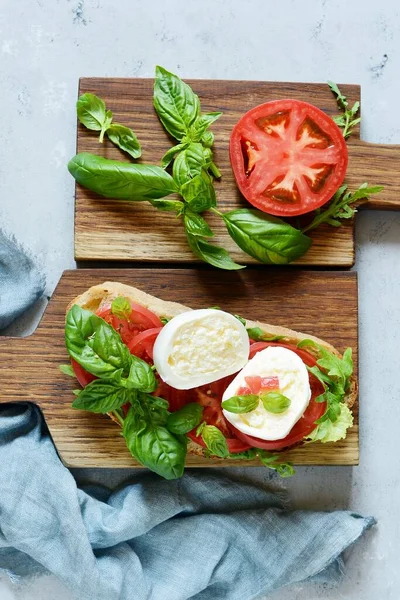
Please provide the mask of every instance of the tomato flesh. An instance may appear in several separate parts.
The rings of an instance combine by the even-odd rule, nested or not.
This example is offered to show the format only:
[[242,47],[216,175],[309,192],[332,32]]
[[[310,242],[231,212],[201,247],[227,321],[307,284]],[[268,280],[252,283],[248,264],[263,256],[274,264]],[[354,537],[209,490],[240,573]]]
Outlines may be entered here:
[[111,304],[103,307],[96,312],[97,315],[102,318],[114,328],[120,335],[123,342],[127,345],[140,333],[151,328],[162,328],[163,325],[158,316],[146,308],[132,302],[131,303],[132,311],[128,319],[122,319],[114,315],[111,311]]
[[298,100],[286,99],[266,103],[254,108],[243,115],[232,131],[230,142],[230,159],[238,187],[245,198],[258,209],[275,216],[298,216],[317,209],[331,199],[344,180],[348,162],[347,146],[340,129],[328,115],[313,105]]
[[155,341],[162,328],[163,327],[155,328],[148,329],[134,336],[128,344],[128,347],[131,353],[132,354],[148,362],[153,362],[153,349]]

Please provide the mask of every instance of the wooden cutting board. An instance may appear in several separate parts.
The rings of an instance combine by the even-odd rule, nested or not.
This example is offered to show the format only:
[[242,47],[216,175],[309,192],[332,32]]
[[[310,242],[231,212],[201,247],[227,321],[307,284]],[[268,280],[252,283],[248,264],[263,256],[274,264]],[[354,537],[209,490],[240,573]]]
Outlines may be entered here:
[[[66,306],[76,296],[92,285],[112,280],[134,285],[162,299],[183,302],[194,308],[198,308],[217,305],[228,311],[316,335],[330,342],[342,351],[348,346],[353,347],[356,369],[358,354],[357,318],[357,278],[354,272],[323,272],[272,270],[262,271],[253,269],[231,273],[205,269],[156,269],[139,268],[119,270],[81,270],[64,272],[37,330],[32,336],[24,339],[0,337],[0,403],[30,401],[38,405],[42,411],[61,459],[68,467],[139,467],[126,448],[118,427],[106,416],[92,414],[72,409],[73,389],[78,387],[76,380],[61,373],[57,365],[68,362],[68,357],[64,344],[64,323]],[[313,444],[287,452],[287,458],[296,464],[311,465],[358,465],[358,404],[355,408],[355,424],[344,441],[333,444]],[[238,465],[236,461],[209,460],[188,456],[187,466],[219,466]],[[250,461],[240,465],[255,465]]]
[[[144,261],[179,263],[193,263],[198,261],[188,248],[182,226],[173,214],[158,211],[146,202],[136,203],[109,201],[77,185],[75,212],[75,257],[77,261],[86,260]],[[237,189],[230,166],[228,149],[230,132],[243,113],[257,105],[273,99],[294,98],[310,102],[332,116],[339,113],[335,100],[327,84],[282,83],[246,81],[186,80],[200,97],[203,112],[223,110],[223,116],[211,127],[215,134],[215,160],[222,173],[222,179],[215,183],[219,205],[223,212],[248,205]],[[91,92],[99,95],[113,112],[115,121],[134,128],[143,147],[141,162],[159,164],[162,156],[173,143],[162,127],[153,109],[152,100],[153,79],[84,78],[80,80],[79,93]],[[375,209],[398,209],[400,205],[400,146],[371,144],[360,140],[358,129],[348,141],[349,165],[346,181],[352,191],[364,182],[385,186],[384,191],[362,206]],[[296,262],[302,265],[324,265],[346,267],[353,266],[355,259],[354,220],[344,223],[339,229],[324,225],[312,232],[313,244],[308,253]],[[92,152],[108,158],[129,160],[106,139],[103,145],[99,144],[97,134],[78,124],[77,137],[77,152]],[[236,261],[246,264],[256,261],[240,250],[228,235],[220,219],[211,213],[207,218],[216,235],[215,242],[225,247]],[[351,104],[360,98],[360,87],[356,85],[339,85]]]

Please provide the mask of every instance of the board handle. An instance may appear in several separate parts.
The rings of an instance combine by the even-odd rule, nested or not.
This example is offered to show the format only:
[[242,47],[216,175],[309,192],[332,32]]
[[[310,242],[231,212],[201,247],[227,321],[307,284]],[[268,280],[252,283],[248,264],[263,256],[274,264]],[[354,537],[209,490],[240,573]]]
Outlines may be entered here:
[[[4,336],[0,336],[0,355],[1,359],[0,370],[0,403],[35,401],[33,395],[36,382],[41,379],[39,366],[34,359],[31,351],[32,345],[31,336],[23,338],[16,338]],[[32,381],[34,385],[32,388]]]
[[356,189],[362,183],[367,181],[370,186],[381,185],[385,188],[378,194],[374,194],[368,199],[361,200],[357,205],[361,208],[381,210],[400,210],[400,145],[389,145],[369,143],[361,140],[352,140],[352,142],[348,147],[349,157],[352,167],[352,174],[350,184],[350,190]]

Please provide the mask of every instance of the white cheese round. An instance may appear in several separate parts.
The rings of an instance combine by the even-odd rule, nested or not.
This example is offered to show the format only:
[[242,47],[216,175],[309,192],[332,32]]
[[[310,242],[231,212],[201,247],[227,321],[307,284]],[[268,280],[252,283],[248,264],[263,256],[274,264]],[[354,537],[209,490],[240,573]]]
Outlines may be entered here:
[[279,378],[279,393],[290,399],[291,403],[285,412],[277,414],[266,411],[261,400],[255,410],[247,413],[237,414],[223,410],[223,414],[228,421],[241,432],[265,440],[278,440],[286,437],[294,425],[303,415],[311,399],[311,392],[308,374],[305,364],[297,354],[289,349],[277,346],[270,346],[256,354],[238,374],[225,391],[223,395],[223,402],[236,395],[240,387],[248,387],[244,377],[255,376],[267,377],[274,376]]
[[214,309],[203,309],[185,312],[173,318],[163,327],[156,340],[153,352],[155,366],[162,380],[176,389],[189,389],[212,382],[237,372],[247,363],[249,352],[249,338],[245,327],[236,317],[223,311]]

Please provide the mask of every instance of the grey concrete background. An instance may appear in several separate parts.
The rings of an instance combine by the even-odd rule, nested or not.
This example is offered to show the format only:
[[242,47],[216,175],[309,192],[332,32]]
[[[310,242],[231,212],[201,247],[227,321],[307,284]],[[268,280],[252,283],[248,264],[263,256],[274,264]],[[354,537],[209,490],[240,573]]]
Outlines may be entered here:
[[[0,223],[32,251],[47,273],[47,292],[50,296],[64,268],[73,268],[73,183],[65,164],[75,151],[75,103],[79,76],[152,76],[157,62],[184,77],[255,79],[293,81],[360,83],[362,87],[362,138],[373,142],[400,143],[399,79],[400,49],[400,26],[398,2],[389,0],[378,3],[355,0],[251,1],[221,0],[150,2],[102,0],[0,0]],[[400,596],[400,573],[398,569],[400,477],[398,462],[400,414],[398,368],[400,265],[400,215],[395,213],[364,213],[357,216],[357,269],[359,273],[360,322],[361,464],[356,468],[299,468],[295,479],[274,484],[288,489],[294,507],[322,509],[348,508],[378,517],[378,525],[349,553],[344,581],[339,589],[329,590],[305,583],[274,594],[273,600],[339,600],[397,600]],[[0,581],[0,600],[72,600],[69,592],[51,576],[16,588],[2,577]],[[43,302],[10,329],[11,334],[32,331],[44,307]],[[76,471],[77,478],[100,479],[101,473]],[[113,475],[115,480],[129,476],[125,472]]]

